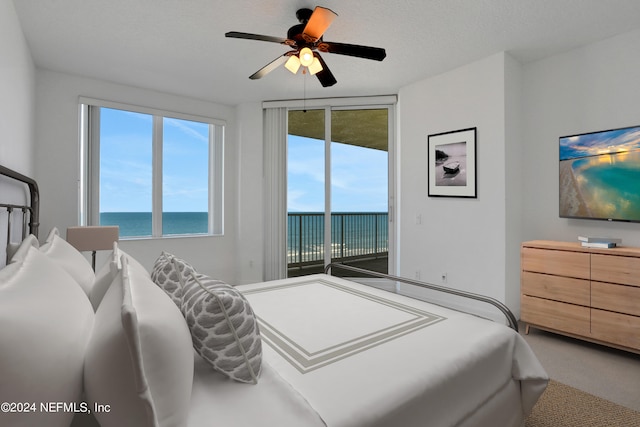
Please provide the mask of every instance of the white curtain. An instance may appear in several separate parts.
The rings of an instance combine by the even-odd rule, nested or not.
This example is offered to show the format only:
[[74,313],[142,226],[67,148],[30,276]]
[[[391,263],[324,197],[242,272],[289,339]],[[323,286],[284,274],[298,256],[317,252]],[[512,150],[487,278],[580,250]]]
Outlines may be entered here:
[[287,259],[286,255],[287,245],[287,201],[286,197],[287,189],[287,107],[264,108],[264,205],[265,209],[264,216],[265,233],[264,238],[265,246],[264,251],[265,255],[264,280],[273,280],[285,278],[287,273]]

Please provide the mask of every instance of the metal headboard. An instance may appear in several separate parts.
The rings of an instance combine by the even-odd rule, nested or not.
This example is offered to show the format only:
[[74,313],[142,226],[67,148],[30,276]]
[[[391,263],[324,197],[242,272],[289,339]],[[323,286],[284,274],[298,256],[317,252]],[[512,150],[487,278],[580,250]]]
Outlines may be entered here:
[[506,318],[509,326],[518,333],[518,323],[516,317],[506,305],[496,299],[482,295],[455,289],[440,286],[424,282],[367,270],[339,263],[330,263],[325,268],[325,274],[331,274],[333,268],[340,268],[350,271],[398,282],[405,283],[429,289],[479,301],[492,305],[501,311]]
[[38,237],[39,220],[39,191],[38,186],[35,180],[10,169],[0,165],[0,176],[4,176],[15,180],[28,186],[30,194],[30,199],[27,203],[23,205],[0,202],[0,209],[4,209],[8,212],[7,227],[7,241],[5,245],[11,242],[13,211],[18,210],[22,212],[22,240],[30,233]]

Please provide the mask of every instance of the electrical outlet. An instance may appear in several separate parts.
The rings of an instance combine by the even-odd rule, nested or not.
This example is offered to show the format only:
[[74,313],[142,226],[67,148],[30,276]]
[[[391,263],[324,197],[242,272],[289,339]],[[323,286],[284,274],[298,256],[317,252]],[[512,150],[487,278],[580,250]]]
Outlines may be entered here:
[[420,280],[421,278],[421,274],[420,270],[416,270],[415,274],[415,278],[416,280]]

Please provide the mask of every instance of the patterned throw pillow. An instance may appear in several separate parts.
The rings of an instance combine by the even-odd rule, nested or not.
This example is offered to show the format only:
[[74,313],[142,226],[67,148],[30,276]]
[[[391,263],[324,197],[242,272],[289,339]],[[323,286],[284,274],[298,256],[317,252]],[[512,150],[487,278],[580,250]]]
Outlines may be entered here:
[[190,330],[195,350],[218,371],[237,381],[256,384],[261,371],[262,352],[261,339],[257,320],[246,298],[232,286],[201,274],[192,273],[185,283],[182,310]]
[[154,264],[151,274],[151,280],[164,290],[178,307],[181,308],[183,291],[184,285],[187,279],[195,270],[189,263],[170,254],[163,251]]

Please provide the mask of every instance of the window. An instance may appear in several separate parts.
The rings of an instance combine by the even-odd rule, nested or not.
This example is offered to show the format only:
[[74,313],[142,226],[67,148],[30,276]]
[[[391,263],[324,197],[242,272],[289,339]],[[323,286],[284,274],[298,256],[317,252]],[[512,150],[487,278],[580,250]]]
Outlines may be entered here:
[[216,120],[85,99],[81,106],[83,177],[81,188],[81,204],[80,223],[90,225],[119,225],[121,238],[128,238],[222,234],[223,153],[224,123]]

